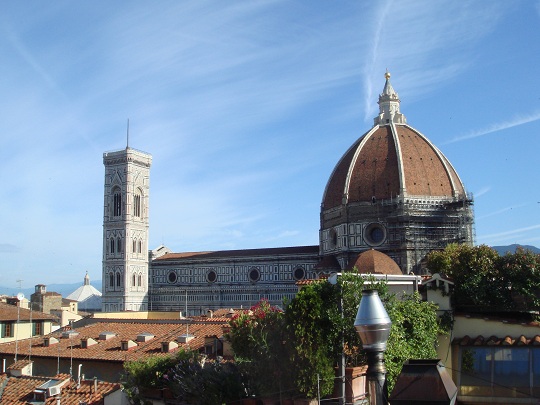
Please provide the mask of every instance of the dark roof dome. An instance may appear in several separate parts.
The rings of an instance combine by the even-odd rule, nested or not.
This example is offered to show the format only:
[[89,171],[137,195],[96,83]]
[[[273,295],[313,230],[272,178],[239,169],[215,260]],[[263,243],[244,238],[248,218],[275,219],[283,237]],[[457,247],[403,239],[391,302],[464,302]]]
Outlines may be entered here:
[[424,197],[453,198],[465,196],[465,189],[458,175],[448,160],[437,147],[418,131],[406,124],[406,120],[399,108],[400,101],[390,82],[390,75],[387,71],[385,87],[379,97],[379,114],[375,119],[375,126],[356,141],[337,164],[327,184],[322,201],[322,209],[326,210],[344,204],[394,198],[398,196],[404,197],[419,196]]
[[365,251],[357,256],[356,260],[350,262],[347,269],[352,269],[356,267],[357,271],[362,274],[376,274],[399,275],[403,274],[401,270],[395,261],[387,255],[374,249]]

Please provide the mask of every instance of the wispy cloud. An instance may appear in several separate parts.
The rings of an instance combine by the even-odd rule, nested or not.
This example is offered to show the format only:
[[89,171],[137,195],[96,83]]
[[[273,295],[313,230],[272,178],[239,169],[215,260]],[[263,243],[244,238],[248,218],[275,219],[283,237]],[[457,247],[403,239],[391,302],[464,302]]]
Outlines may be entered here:
[[490,234],[482,235],[481,239],[495,239],[499,240],[511,238],[511,237],[516,238],[521,235],[527,232],[535,230],[540,229],[540,224],[538,224],[525,227],[519,228],[507,231]]
[[[479,14],[477,4],[468,2],[439,3],[416,0],[369,2],[298,2],[256,0],[251,2],[181,1],[162,0],[157,6],[137,1],[126,6],[120,2],[55,3],[37,7],[19,1],[6,4],[0,17],[0,46],[5,56],[1,65],[3,114],[0,123],[0,159],[4,175],[0,209],[4,234],[0,275],[40,273],[44,262],[55,264],[47,276],[81,279],[77,271],[89,270],[93,278],[100,278],[103,196],[102,152],[125,147],[126,119],[130,118],[130,145],[154,155],[151,173],[151,247],[163,242],[176,251],[318,243],[320,197],[333,166],[355,137],[369,128],[377,109],[377,95],[384,82],[384,70],[389,68],[396,89],[408,105],[425,96],[442,107],[459,104],[469,91],[477,91],[463,72],[478,66],[489,70],[489,62],[502,67],[503,54],[492,59],[483,57],[500,36],[523,44],[511,28],[514,21],[522,21],[525,13],[503,0],[485,1]],[[493,198],[501,180],[481,169],[471,157],[457,171],[482,176],[475,184],[489,184],[474,195]],[[538,64],[535,52],[520,52],[518,46],[509,48],[503,60],[534,68]],[[527,83],[508,76],[517,95],[537,84],[532,76]],[[438,92],[451,86],[464,90],[459,99]],[[533,170],[521,176],[533,185]],[[534,32],[530,21],[520,28]],[[487,81],[492,72],[483,69]],[[508,103],[500,97],[492,103]]]
[[14,253],[18,251],[20,249],[16,246],[8,243],[0,243],[0,253]]
[[474,193],[474,197],[477,198],[481,197],[487,194],[491,189],[491,187],[489,186],[488,186],[481,188],[481,189]]
[[378,66],[381,41],[381,34],[385,24],[390,7],[393,2],[389,0],[381,3],[376,16],[373,26],[373,33],[371,36],[372,39],[367,54],[368,54],[367,61],[364,68],[364,84],[365,92],[364,105],[365,111],[363,116],[366,121],[373,110],[373,106],[374,92],[372,79],[375,75],[376,66]]
[[520,204],[518,205],[517,205],[506,207],[496,211],[479,216],[475,219],[478,220],[484,219],[486,218],[499,215],[512,210],[526,206],[528,204]]
[[[380,6],[372,24],[370,36],[372,40],[364,70],[364,85],[366,92],[364,120],[371,119],[377,108],[373,102],[375,98],[373,83],[379,84],[385,68],[399,73],[400,85],[398,91],[400,95],[407,94],[409,100],[420,94],[433,91],[469,67],[474,56],[474,46],[496,27],[506,8],[500,3],[493,3],[482,9],[482,13],[478,13],[477,5],[464,2],[446,4],[443,12],[437,3],[421,1],[395,2],[386,1]],[[441,12],[446,16],[441,19]]]
[[290,230],[286,230],[274,236],[273,236],[266,238],[266,242],[268,242],[268,243],[283,239],[286,239],[300,234],[300,232],[296,230],[294,231]]
[[57,83],[52,77],[38,61],[32,54],[28,48],[21,40],[14,31],[10,29],[4,28],[5,38],[9,40],[13,48],[19,55],[43,80],[51,88],[63,95]]
[[470,133],[466,135],[456,137],[446,142],[446,144],[468,140],[476,138],[490,134],[508,129],[529,123],[540,120],[540,111],[538,111],[528,115],[522,116],[517,116],[512,119],[508,121],[504,121],[492,124],[487,127]]

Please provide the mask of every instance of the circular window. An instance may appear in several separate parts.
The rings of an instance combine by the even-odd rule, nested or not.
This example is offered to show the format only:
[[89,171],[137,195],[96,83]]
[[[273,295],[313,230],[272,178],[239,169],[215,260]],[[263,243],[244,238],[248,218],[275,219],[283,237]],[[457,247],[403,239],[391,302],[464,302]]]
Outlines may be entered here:
[[251,282],[257,282],[260,278],[260,272],[258,269],[254,268],[250,270],[249,274],[249,278]]
[[177,275],[174,271],[170,271],[168,275],[168,282],[171,283],[176,283],[177,279]]
[[207,274],[207,281],[211,283],[215,282],[217,279],[217,274],[214,270],[210,270]]
[[366,227],[364,237],[365,240],[368,245],[375,246],[381,245],[384,241],[386,237],[386,230],[381,224],[377,223],[372,223]]
[[301,280],[305,278],[305,270],[301,267],[299,267],[295,269],[293,275],[296,280]]

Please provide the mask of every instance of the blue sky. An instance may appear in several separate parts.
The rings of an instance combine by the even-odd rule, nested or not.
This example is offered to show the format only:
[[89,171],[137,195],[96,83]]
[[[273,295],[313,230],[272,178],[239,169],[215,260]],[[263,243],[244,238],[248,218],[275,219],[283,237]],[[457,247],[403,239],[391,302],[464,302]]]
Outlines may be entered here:
[[388,68],[408,123],[430,138],[452,162],[469,191],[475,195],[476,242],[497,245],[516,243],[540,246],[540,189],[539,185],[540,115],[540,2],[506,0],[454,2],[412,1],[144,1],[114,2],[97,0],[88,2],[54,1],[3,2],[0,6],[0,149],[2,181],[0,204],[0,285],[30,287],[37,283],[82,282],[86,270],[94,281],[101,278],[104,152],[125,148],[127,118],[130,122],[130,146],[152,153],[150,205],[150,247],[165,244],[175,251],[190,251],[318,244],[319,210],[324,186],[335,164],[353,141],[369,129],[378,110],[377,101]]

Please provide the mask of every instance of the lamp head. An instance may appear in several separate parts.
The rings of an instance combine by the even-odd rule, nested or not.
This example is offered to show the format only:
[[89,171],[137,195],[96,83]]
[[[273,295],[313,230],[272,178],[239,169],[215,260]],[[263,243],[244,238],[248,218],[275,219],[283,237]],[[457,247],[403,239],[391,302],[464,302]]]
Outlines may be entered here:
[[357,332],[362,340],[363,348],[368,351],[384,351],[390,334],[391,321],[376,290],[363,290],[362,297],[358,310],[354,325]]

